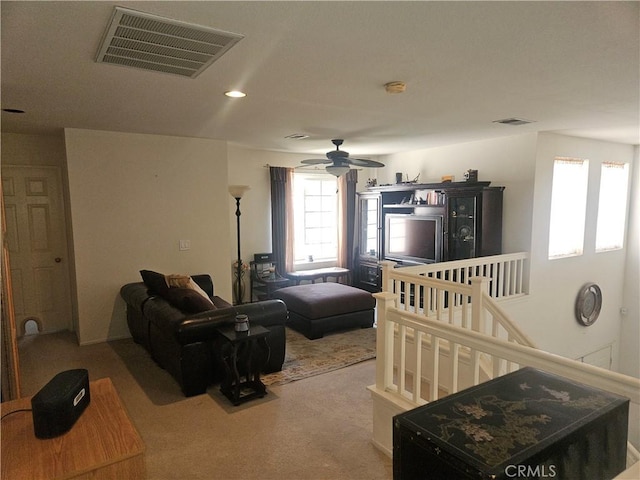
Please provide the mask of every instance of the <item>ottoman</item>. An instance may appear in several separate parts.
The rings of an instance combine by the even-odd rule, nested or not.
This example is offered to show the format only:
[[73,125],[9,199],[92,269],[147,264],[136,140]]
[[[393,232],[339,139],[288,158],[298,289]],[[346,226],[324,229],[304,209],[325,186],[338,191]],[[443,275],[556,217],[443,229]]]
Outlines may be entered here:
[[283,300],[289,310],[289,320],[287,325],[300,332],[310,339],[320,338],[327,332],[358,327],[363,328],[373,327],[375,300],[369,292],[339,283],[328,282],[323,283],[300,285],[282,288],[273,293],[274,297]]

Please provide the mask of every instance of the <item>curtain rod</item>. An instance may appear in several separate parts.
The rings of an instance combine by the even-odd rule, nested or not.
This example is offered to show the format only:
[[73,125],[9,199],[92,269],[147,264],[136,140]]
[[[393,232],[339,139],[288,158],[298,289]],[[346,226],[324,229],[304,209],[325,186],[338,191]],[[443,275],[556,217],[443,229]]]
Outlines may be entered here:
[[[327,173],[323,166],[321,167],[317,165],[301,165],[293,167],[284,167],[273,165],[271,165],[267,163],[267,164],[263,165],[263,168],[277,167],[278,168],[294,168],[295,170],[299,170],[303,169],[307,170],[316,171],[319,173]],[[360,171],[363,168],[352,167],[351,169]]]

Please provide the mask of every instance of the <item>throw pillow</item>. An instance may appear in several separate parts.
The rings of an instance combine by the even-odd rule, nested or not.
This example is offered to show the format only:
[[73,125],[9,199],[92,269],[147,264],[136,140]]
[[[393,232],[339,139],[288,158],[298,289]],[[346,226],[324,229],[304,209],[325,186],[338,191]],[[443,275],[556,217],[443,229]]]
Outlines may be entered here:
[[168,302],[178,309],[188,313],[198,313],[214,309],[216,308],[211,300],[203,298],[202,296],[194,290],[189,288],[173,287],[168,289],[166,294],[164,297]]
[[164,296],[168,290],[169,287],[165,279],[165,275],[149,270],[141,270],[140,273],[144,283],[150,291],[152,293],[157,295]]
[[187,288],[189,282],[191,278],[187,275],[177,274],[171,274],[169,275],[165,275],[165,280],[169,287]]
[[193,290],[202,296],[206,300],[210,301],[210,298],[207,294],[191,277],[187,275],[175,274],[165,276],[167,285],[172,288],[176,287],[181,288],[187,288]]

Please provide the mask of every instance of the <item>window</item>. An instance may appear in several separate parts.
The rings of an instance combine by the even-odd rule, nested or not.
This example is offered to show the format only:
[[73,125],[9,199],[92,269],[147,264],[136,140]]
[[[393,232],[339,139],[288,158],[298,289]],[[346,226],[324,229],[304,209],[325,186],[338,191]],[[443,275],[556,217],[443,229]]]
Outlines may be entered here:
[[556,157],[554,162],[550,219],[549,248],[549,259],[568,256],[581,255],[583,251],[586,209],[588,178],[588,160],[560,157]]
[[294,178],[294,215],[295,235],[294,258],[296,263],[315,261],[335,261],[337,257],[337,225],[338,221],[337,208],[337,182],[336,177],[326,174],[303,174],[295,173]]
[[363,253],[366,252],[372,255],[377,255],[378,245],[378,203],[377,199],[370,199],[365,200],[366,208],[366,218],[363,226],[364,230],[363,235],[365,246]]
[[389,246],[386,253],[400,253],[407,252],[406,244],[407,244],[407,228],[408,221],[404,218],[400,218],[389,216],[388,218],[389,222],[386,234],[389,236],[388,243]]
[[626,213],[629,165],[625,163],[606,162],[601,165],[601,174],[597,223],[596,240],[596,251],[600,252],[622,248],[624,243],[624,233]]

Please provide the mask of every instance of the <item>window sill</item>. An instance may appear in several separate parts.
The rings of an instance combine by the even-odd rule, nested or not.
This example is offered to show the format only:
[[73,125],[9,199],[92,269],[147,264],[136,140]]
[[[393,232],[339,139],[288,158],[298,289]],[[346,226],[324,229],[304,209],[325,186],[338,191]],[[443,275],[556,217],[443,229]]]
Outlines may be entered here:
[[322,268],[335,267],[337,266],[337,260],[328,260],[326,261],[302,262],[298,262],[294,263],[296,271],[314,270]]

